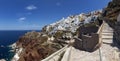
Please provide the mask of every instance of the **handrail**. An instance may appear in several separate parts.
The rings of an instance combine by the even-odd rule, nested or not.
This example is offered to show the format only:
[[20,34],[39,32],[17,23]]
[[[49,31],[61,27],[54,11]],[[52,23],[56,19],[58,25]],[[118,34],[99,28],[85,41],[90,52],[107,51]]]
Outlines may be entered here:
[[[56,57],[56,56],[61,54],[65,51],[66,51],[65,54],[62,56],[65,58],[62,58],[62,61],[66,61],[65,60],[69,61],[70,56],[71,52],[71,47],[67,48],[68,46],[68,45],[64,47],[56,52],[52,54],[48,57],[40,61],[51,61],[49,60],[53,59],[53,61],[57,60],[53,58]],[[97,32],[98,35],[99,33],[99,36],[101,36],[101,33],[105,22],[103,21],[102,25],[100,27]],[[100,55],[100,60],[102,60],[102,57]],[[99,54],[101,54],[100,51]],[[57,59],[59,59],[58,57]],[[100,37],[100,38],[101,38],[102,37]],[[66,50],[66,49],[67,49],[68,50]]]
[[[99,33],[99,41],[102,42],[101,38],[102,34],[102,31],[105,23],[104,20],[97,33],[98,35]],[[100,61],[102,61],[102,55],[101,48],[99,48],[99,53]]]
[[[68,45],[64,47],[56,52],[52,54],[46,58],[40,61],[48,61],[52,59],[54,59],[52,58],[58,55],[59,57],[60,55],[61,54],[67,49]],[[57,58],[56,57],[56,59],[57,59]],[[59,59],[59,58],[58,57],[58,59]]]
[[105,22],[103,20],[103,22],[99,29],[98,30],[97,34],[99,34],[103,28]]
[[75,36],[75,37],[72,38],[79,40],[80,41],[81,41],[83,40]]

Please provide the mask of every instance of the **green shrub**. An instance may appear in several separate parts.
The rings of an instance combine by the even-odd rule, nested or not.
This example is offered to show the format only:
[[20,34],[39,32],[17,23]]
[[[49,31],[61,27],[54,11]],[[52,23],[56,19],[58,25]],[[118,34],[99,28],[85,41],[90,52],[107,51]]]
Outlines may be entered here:
[[39,39],[41,40],[40,43],[42,43],[47,42],[48,38],[48,36],[43,36]]
[[55,38],[57,39],[61,37],[62,37],[63,33],[63,31],[57,31],[54,35]]

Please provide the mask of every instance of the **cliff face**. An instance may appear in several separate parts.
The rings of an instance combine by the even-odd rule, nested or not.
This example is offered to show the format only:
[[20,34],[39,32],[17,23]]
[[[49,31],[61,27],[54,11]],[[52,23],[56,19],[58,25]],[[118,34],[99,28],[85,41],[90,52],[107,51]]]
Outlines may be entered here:
[[27,33],[23,36],[16,42],[17,46],[18,49],[23,48],[21,53],[19,54],[19,58],[20,57],[18,61],[40,61],[40,60],[45,58],[51,54],[52,53],[60,49],[65,45],[60,42],[58,43],[54,42],[58,40],[51,39],[48,35],[47,35],[43,33],[39,32],[29,32]]
[[120,22],[118,21],[120,21],[119,17],[120,13],[120,0],[111,0],[113,1],[109,2],[108,6],[106,7],[103,13],[103,17],[108,24],[114,29],[114,40],[117,41],[118,44],[120,44]]
[[113,0],[107,4],[109,5],[104,9],[103,16],[103,17],[108,19],[110,21],[106,21],[111,25],[114,25],[115,23],[116,21],[117,23],[117,18],[120,12],[120,0]]
[[[120,44],[120,18],[118,18],[118,16],[120,13],[120,0],[111,0],[113,1],[109,2],[108,6],[103,10],[103,13],[102,10],[96,11],[91,12],[87,14],[83,13],[78,15],[70,16],[65,19],[66,18],[61,19],[61,20],[51,24],[44,27],[43,26],[42,32],[29,32],[27,33],[18,40],[15,45],[17,46],[16,48],[16,52],[19,54],[16,54],[14,59],[11,61],[39,61],[47,57],[51,54],[60,49],[66,45],[69,44],[64,40],[68,40],[77,35],[79,34],[78,29],[83,25],[87,26],[96,25],[100,25],[98,24],[97,24],[96,20],[99,20],[99,16],[102,16],[107,23],[114,29],[114,38],[117,42],[118,43]],[[101,14],[102,12],[102,15]]]
[[68,45],[68,42],[66,42],[67,39],[67,41],[71,39],[73,37],[77,35],[77,29],[82,25],[88,26],[91,25],[100,25],[96,23],[98,19],[101,14],[102,10],[97,10],[99,11],[94,11],[87,14],[82,13],[82,14],[77,15],[73,16],[70,16],[65,19],[64,18],[59,21],[56,22],[52,24],[48,25],[44,27],[43,26],[42,32],[29,32],[24,35],[25,36],[20,37],[18,41],[13,45],[16,45],[16,53],[13,59],[11,60],[14,61],[39,61],[47,57],[51,54],[60,49],[66,45]]

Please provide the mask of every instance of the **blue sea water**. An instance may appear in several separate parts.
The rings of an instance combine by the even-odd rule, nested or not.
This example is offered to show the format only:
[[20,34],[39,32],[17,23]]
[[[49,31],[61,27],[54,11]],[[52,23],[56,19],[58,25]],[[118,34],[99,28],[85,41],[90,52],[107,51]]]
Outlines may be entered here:
[[[0,59],[6,59],[7,61],[11,61],[10,60],[14,55],[14,53],[12,52],[10,52],[10,50],[12,48],[8,47],[8,46],[14,43],[23,35],[27,32],[30,32],[32,30],[9,30],[11,31],[6,30],[2,31],[4,30],[0,30]],[[39,31],[39,30],[38,29],[38,31]]]

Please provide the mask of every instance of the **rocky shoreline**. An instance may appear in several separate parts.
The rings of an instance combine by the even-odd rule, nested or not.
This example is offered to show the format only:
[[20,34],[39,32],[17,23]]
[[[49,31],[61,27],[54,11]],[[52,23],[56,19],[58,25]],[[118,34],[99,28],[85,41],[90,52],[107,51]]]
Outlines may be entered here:
[[10,60],[13,61],[18,61],[19,57],[20,59],[19,54],[21,53],[22,49],[23,48],[19,48],[19,50],[16,44],[16,43],[14,43],[8,46],[9,47],[12,49],[10,51],[15,53],[14,57]]

